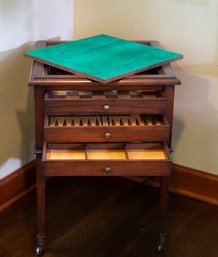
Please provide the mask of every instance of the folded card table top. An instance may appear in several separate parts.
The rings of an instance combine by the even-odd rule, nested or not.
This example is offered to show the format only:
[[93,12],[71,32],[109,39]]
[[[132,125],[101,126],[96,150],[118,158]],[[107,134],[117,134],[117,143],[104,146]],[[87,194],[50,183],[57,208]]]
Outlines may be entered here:
[[135,42],[107,35],[103,34],[99,35],[72,41],[25,52],[25,55],[32,57],[32,58],[41,62],[79,75],[83,77],[95,80],[104,83],[111,82],[115,80],[147,70],[182,58],[181,54],[176,53],[158,48]]

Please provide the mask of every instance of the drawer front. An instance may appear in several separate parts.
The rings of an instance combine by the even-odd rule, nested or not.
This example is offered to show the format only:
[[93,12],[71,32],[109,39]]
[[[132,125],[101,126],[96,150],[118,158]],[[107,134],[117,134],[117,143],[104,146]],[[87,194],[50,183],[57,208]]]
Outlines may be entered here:
[[43,162],[43,168],[46,176],[170,176],[172,168],[172,164],[171,161],[110,161],[99,161],[61,161]]
[[70,114],[79,114],[77,113],[84,114],[128,114],[130,113],[135,114],[139,113],[144,114],[160,114],[165,113],[166,109],[166,100],[159,99],[157,100],[121,100],[117,101],[109,100],[95,100],[97,101],[89,100],[85,100],[63,101],[65,100],[59,101],[45,101],[45,112],[48,114],[58,115],[65,114],[65,115]]
[[118,127],[120,128],[113,127],[109,127],[91,128],[87,127],[83,128],[76,127],[72,128],[67,127],[65,128],[45,128],[44,133],[44,137],[46,142],[117,142],[146,141],[150,142],[155,141],[167,141],[169,137],[169,126],[154,127],[156,126],[151,126],[149,127],[131,127],[133,128],[125,127]]
[[46,176],[167,176],[171,175],[172,165],[166,145],[156,143],[150,144],[144,144],[92,144],[82,145],[70,144],[67,145],[63,144],[55,144],[45,145],[43,153],[43,168]]
[[157,114],[161,114],[165,112],[167,104],[167,99],[165,95],[160,91],[140,91],[136,92],[128,91],[119,92],[115,90],[107,92],[86,92],[78,91],[48,92],[45,96],[45,113],[53,115],[70,114],[74,114],[78,113],[83,114],[119,114],[138,113]]
[[128,116],[58,116],[46,117],[44,132],[44,137],[46,142],[118,142],[145,141],[149,142],[156,141],[167,141],[169,138],[169,125],[166,120],[163,119],[159,116],[130,115]]

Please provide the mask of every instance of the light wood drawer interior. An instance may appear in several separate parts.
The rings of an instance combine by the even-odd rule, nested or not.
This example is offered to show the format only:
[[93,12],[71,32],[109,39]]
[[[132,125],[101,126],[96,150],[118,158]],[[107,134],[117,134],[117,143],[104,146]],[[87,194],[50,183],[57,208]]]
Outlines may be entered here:
[[132,143],[122,144],[109,144],[103,143],[101,144],[46,144],[44,149],[44,153],[43,157],[44,161],[61,160],[166,160],[170,159],[167,148],[164,144],[160,143],[146,143],[136,144]]
[[117,127],[132,127],[139,126],[137,127],[146,126],[159,126],[168,125],[168,122],[160,115],[140,115],[134,114],[136,115],[102,115],[90,116],[86,115],[80,116],[82,115],[66,116],[47,116],[45,124],[46,127],[60,127],[58,128],[65,127],[100,127],[112,127],[110,126]]
[[169,125],[166,119],[159,115],[107,115],[89,116],[83,115],[85,116],[45,116],[44,137],[46,142],[90,142],[143,142],[166,141],[169,136]]

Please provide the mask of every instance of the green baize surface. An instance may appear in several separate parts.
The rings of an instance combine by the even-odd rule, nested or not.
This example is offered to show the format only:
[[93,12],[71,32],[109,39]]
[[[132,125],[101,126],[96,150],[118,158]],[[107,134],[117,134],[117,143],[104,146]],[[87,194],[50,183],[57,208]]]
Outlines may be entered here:
[[160,63],[182,57],[182,55],[177,53],[153,47],[138,43],[107,35],[102,34],[99,35],[83,39],[72,41],[25,52],[25,54],[42,61],[47,62],[52,65],[53,64],[58,67],[75,72],[104,80],[106,80],[127,74],[138,70],[145,69],[148,67],[156,65]]

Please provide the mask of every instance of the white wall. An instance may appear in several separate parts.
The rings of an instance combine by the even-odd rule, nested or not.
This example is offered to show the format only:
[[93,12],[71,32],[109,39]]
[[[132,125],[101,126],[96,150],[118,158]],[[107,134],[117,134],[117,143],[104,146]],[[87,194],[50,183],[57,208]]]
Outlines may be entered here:
[[163,46],[169,49],[184,54],[184,60],[174,65],[176,73],[182,82],[182,85],[177,87],[176,91],[174,129],[173,134],[174,149],[173,160],[175,163],[211,173],[218,174],[218,60],[218,0],[155,0],[151,1],[145,0],[91,0],[75,0],[74,13],[75,20],[74,25],[75,37],[78,38],[89,36],[95,34],[104,33],[129,39],[150,39],[159,40]]
[[1,0],[0,3],[0,92],[0,179],[4,177],[35,157],[33,156],[34,132],[34,123],[33,94],[32,89],[27,87],[29,72],[31,61],[22,55],[24,51],[32,47],[32,43],[37,40],[55,38],[68,39],[72,39],[73,33],[73,0]]

